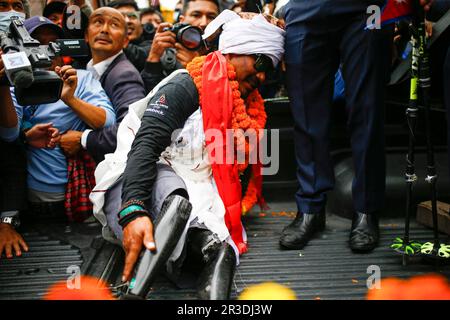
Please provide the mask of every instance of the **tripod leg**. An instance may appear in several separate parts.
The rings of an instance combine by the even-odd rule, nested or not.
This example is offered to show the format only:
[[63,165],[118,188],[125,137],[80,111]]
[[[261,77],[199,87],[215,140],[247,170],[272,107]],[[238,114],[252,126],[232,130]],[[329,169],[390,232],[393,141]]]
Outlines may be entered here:
[[155,222],[155,230],[154,235],[157,251],[154,253],[146,249],[136,269],[135,282],[134,286],[130,289],[129,294],[145,298],[151,284],[153,283],[156,277],[171,255],[177,244],[189,218],[192,208],[192,206],[186,198],[178,195],[172,195],[167,198],[163,204],[159,215]]

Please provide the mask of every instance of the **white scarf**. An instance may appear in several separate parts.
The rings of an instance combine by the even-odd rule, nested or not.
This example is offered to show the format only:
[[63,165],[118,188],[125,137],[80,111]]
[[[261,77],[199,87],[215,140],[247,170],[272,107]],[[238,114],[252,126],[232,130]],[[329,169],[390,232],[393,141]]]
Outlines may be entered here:
[[263,54],[270,57],[275,67],[282,58],[284,51],[284,41],[285,31],[282,29],[268,22],[261,14],[257,15],[252,19],[243,19],[236,13],[230,10],[224,10],[221,14],[216,17],[206,28],[202,39],[206,39],[215,33],[221,26],[223,30],[219,39],[219,51],[225,54],[229,53],[246,55],[257,54]]

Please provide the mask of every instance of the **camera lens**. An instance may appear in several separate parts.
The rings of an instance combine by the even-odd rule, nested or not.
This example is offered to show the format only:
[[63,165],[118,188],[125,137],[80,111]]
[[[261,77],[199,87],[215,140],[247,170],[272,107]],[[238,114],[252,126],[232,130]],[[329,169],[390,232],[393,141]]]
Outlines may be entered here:
[[188,49],[192,50],[196,50],[201,46],[202,42],[201,31],[199,28],[193,27],[188,27],[181,32],[179,42]]

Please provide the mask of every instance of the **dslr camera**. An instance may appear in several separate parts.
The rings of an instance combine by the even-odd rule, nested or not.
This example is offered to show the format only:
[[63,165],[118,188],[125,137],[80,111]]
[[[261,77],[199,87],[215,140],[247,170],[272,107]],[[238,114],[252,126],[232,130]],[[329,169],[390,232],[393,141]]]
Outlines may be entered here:
[[182,23],[175,23],[172,28],[164,28],[163,31],[170,31],[175,33],[177,42],[181,44],[187,49],[191,51],[196,51],[203,46],[202,34],[202,30],[200,28],[192,26],[188,24]]
[[6,75],[6,79],[0,79],[0,81],[8,81],[10,85],[15,87],[15,95],[18,103],[22,105],[32,105],[57,102],[60,98],[63,82],[55,72],[46,70],[52,65],[52,61],[55,57],[63,55],[75,57],[79,57],[87,55],[87,44],[82,40],[59,40],[55,43],[51,42],[47,45],[41,45],[39,41],[31,37],[21,20],[17,18],[12,18],[8,32],[0,31],[0,47],[3,52],[2,57],[5,67]]

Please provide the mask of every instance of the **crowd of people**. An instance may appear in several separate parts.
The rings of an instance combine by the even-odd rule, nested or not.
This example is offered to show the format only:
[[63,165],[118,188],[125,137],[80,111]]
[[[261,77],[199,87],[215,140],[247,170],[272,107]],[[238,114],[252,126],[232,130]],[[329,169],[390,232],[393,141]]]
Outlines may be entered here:
[[[137,270],[138,281],[134,293],[140,296],[163,264],[170,278],[182,287],[194,277],[200,297],[206,299],[228,299],[235,268],[241,255],[247,251],[246,235],[241,219],[244,201],[248,210],[261,199],[261,164],[247,161],[253,147],[245,133],[265,128],[266,119],[263,98],[278,93],[263,88],[268,81],[284,79],[292,110],[299,189],[295,196],[299,214],[283,231],[279,242],[283,249],[302,249],[314,235],[325,227],[326,192],[333,188],[334,176],[328,147],[332,100],[345,99],[355,170],[353,193],[354,216],[349,240],[350,248],[356,252],[369,252],[378,245],[378,218],[383,206],[385,187],[384,112],[385,89],[390,69],[394,26],[388,23],[379,29],[367,29],[367,5],[384,5],[384,0],[335,2],[330,0],[279,2],[196,0],[185,0],[179,4],[180,14],[174,20],[197,28],[202,34],[203,46],[193,51],[181,43],[173,22],[165,22],[157,7],[140,10],[135,0],[116,0],[94,10],[88,1],[48,1],[41,15],[30,17],[28,0],[0,0],[0,29],[7,30],[11,17],[21,18],[29,34],[44,46],[59,39],[82,38],[89,46],[87,57],[56,57],[49,69],[57,74],[62,84],[60,99],[56,102],[32,105],[20,105],[14,88],[7,82],[0,50],[0,146],[0,254],[10,258],[30,249],[16,229],[20,224],[19,214],[30,219],[67,219],[79,222],[94,214],[103,227],[103,237],[123,246],[126,254],[123,282],[130,281],[142,248],[155,253],[142,274]],[[67,28],[67,7],[74,4],[81,8],[81,31]],[[230,147],[226,130],[232,130],[232,153],[244,152],[245,161],[210,161],[224,156]],[[241,189],[240,177],[246,170],[252,173],[247,191]],[[207,136],[212,131],[225,143],[214,144]],[[421,0],[420,4],[428,11],[431,1]]]

